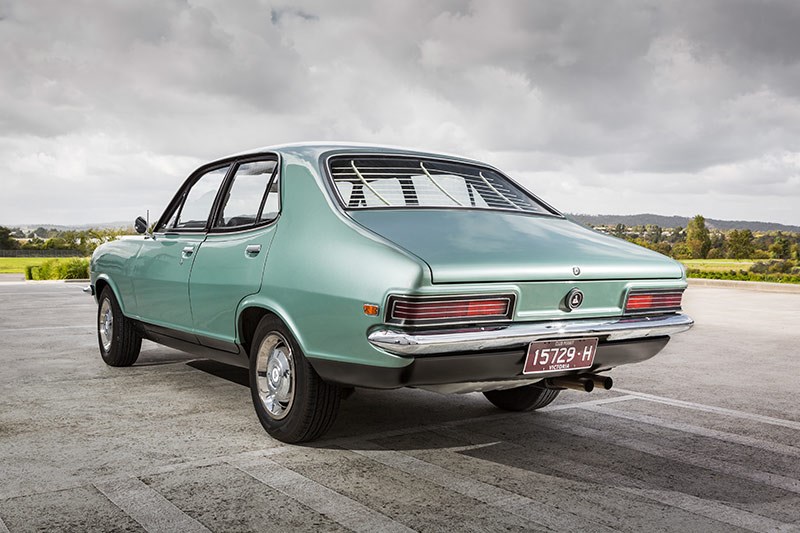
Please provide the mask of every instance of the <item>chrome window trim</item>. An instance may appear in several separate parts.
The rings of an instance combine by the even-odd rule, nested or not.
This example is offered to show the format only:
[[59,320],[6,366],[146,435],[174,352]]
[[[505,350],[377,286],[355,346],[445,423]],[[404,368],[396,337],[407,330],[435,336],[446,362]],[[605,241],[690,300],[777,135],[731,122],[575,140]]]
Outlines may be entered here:
[[[452,157],[411,152],[365,152],[342,150],[333,150],[322,155],[321,159],[325,185],[329,193],[333,195],[340,209],[347,214],[354,211],[389,210],[470,210],[512,213],[534,216],[540,216],[566,219],[565,215],[540,198],[532,192],[518,183],[501,170],[483,162]],[[330,159],[343,156],[362,157],[411,158],[455,164],[459,164],[489,170],[498,174],[547,211],[542,213],[529,212],[516,209],[490,208],[467,206],[460,207],[450,206],[381,206],[357,208],[349,208],[339,192],[332,174],[330,163]]]
[[[279,219],[283,209],[283,202],[282,161],[279,153],[263,153],[252,155],[244,156],[233,162],[230,174],[221,187],[221,190],[227,190],[231,186],[237,171],[241,164],[253,162],[272,160],[276,160],[276,166],[267,185],[267,189],[262,197],[257,218],[261,215],[274,180],[278,180],[279,209],[276,217],[270,220],[255,223],[247,225],[237,226],[227,228],[213,225],[217,222],[211,222],[206,233],[215,235],[230,234],[237,234],[256,229],[265,228],[275,223]],[[219,206],[215,205],[213,220],[216,221],[219,217],[223,206],[220,202]],[[271,159],[274,155],[278,159]]]
[[[282,177],[283,160],[280,151],[266,151],[235,155],[212,161],[204,164],[192,171],[182,183],[155,224],[153,235],[199,235],[213,233],[228,233],[223,231],[217,232],[213,230],[211,221],[216,219],[221,199],[221,191],[227,188],[232,177],[232,172],[238,164],[270,158],[274,158],[278,161],[276,167],[278,180]],[[174,212],[181,207],[175,204],[183,202],[182,196],[187,189],[208,172],[225,167],[229,167],[215,198],[205,226],[201,229],[193,228],[188,230],[179,228],[165,228],[161,227]],[[277,216],[271,223],[279,219],[283,208],[283,193],[281,187],[280,194],[280,209]],[[247,227],[242,230],[266,226],[266,224]]]

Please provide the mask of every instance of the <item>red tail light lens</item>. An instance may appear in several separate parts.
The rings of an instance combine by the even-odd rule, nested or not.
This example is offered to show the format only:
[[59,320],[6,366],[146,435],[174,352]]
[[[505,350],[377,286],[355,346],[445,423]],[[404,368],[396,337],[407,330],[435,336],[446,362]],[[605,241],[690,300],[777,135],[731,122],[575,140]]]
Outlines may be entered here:
[[646,313],[669,312],[677,311],[681,309],[683,290],[677,290],[673,289],[665,290],[641,290],[637,289],[630,292],[626,301],[625,310],[626,313]]
[[389,298],[387,322],[405,325],[424,325],[437,323],[474,322],[482,322],[504,320],[510,320],[513,309],[514,295],[498,295],[492,296],[458,297],[401,297],[393,296]]

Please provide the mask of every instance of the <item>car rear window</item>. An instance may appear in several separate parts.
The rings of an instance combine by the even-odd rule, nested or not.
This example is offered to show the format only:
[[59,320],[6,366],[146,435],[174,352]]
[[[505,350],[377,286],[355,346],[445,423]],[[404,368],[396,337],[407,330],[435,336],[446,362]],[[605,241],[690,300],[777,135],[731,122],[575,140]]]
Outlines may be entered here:
[[329,168],[335,189],[344,205],[349,209],[380,208],[419,208],[434,207],[507,210],[538,214],[554,214],[553,212],[499,173],[491,169],[467,164],[434,159],[391,156],[337,156],[329,159]]

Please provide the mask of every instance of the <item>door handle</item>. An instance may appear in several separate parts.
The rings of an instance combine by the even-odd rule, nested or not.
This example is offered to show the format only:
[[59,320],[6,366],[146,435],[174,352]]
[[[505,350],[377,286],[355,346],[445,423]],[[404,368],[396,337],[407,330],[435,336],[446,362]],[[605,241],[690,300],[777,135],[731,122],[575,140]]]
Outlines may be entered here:
[[194,246],[185,246],[182,250],[183,255],[188,256],[192,255],[194,252]]
[[261,246],[260,244],[257,244],[253,245],[248,245],[245,250],[246,255],[250,256],[254,256],[259,254],[261,250]]

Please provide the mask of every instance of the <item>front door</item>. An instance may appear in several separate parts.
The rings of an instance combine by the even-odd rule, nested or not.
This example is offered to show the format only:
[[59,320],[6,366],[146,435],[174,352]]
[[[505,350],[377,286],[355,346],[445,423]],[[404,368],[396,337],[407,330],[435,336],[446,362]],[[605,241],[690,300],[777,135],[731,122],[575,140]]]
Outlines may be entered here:
[[190,333],[193,325],[189,295],[189,280],[195,259],[207,235],[208,224],[215,199],[229,169],[227,165],[198,173],[197,177],[188,181],[186,186],[178,194],[156,227],[152,238],[146,239],[137,256],[133,276],[134,293],[136,294],[135,313],[142,321]]

